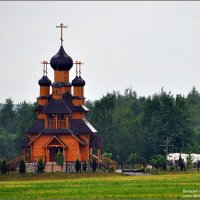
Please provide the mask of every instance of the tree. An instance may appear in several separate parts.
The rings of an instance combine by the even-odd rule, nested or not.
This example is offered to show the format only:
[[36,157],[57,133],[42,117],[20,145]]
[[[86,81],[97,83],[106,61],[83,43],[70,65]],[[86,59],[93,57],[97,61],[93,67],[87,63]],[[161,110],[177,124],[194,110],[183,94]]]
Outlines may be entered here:
[[85,173],[87,169],[87,164],[85,160],[84,161],[82,167],[82,169]]
[[16,144],[15,146],[16,142],[17,138],[18,138],[16,134],[13,134],[9,132],[4,128],[1,128],[0,126],[0,142],[1,140],[0,145],[0,158],[3,158],[10,159],[17,155],[16,148]]
[[112,157],[112,153],[110,153],[104,152],[102,155],[102,157],[105,157],[111,159]]
[[167,169],[165,167],[165,163],[166,159],[163,155],[159,154],[155,155],[151,158],[150,162],[154,165],[154,166],[157,170],[158,172],[158,169],[162,167],[163,169]]
[[56,163],[61,166],[63,165],[64,161],[64,157],[61,151],[60,150],[59,148],[56,156]]
[[10,98],[8,98],[4,104],[3,107],[0,112],[0,126],[7,130],[8,132],[13,133],[15,132],[16,128],[16,120],[15,122],[16,117],[16,113],[14,109],[14,104],[12,99]]
[[81,163],[78,158],[75,163],[75,169],[78,174],[81,168]]
[[8,167],[6,159],[3,159],[1,163],[1,172],[2,174],[6,174],[8,171]]
[[192,158],[191,153],[190,151],[187,157],[186,156],[187,164],[187,168],[190,169],[192,168],[193,160],[193,156]]
[[96,159],[93,159],[92,163],[92,167],[93,173],[95,173],[97,168],[97,164]]
[[8,98],[3,105],[1,110],[0,111],[0,141],[1,139],[0,148],[0,158],[4,157],[9,160],[15,157],[21,153],[20,141],[21,137],[27,127],[33,124],[32,123],[35,117],[35,115],[33,111],[36,105],[37,104],[29,104],[24,101],[16,106],[15,107],[14,103],[11,98]]
[[134,163],[136,162],[137,158],[137,154],[135,153],[133,153],[129,155],[128,160],[129,162],[133,164],[133,170],[134,168]]
[[26,169],[26,166],[24,158],[21,158],[19,162],[19,172],[20,174],[24,174]]
[[179,166],[181,171],[184,171],[185,169],[185,163],[181,156],[181,154],[179,155],[178,166]]

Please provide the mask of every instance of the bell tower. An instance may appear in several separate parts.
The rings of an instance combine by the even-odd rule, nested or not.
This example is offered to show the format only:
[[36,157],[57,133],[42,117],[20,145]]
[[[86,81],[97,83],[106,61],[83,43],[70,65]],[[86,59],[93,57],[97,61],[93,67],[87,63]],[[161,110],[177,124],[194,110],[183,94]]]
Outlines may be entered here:
[[44,106],[48,103],[48,99],[50,92],[50,88],[51,82],[47,76],[47,64],[50,64],[46,61],[44,61],[42,62],[43,66],[43,76],[38,82],[38,83],[40,87],[40,95],[37,99],[38,104],[42,106]]
[[50,63],[51,66],[54,70],[54,81],[52,84],[53,99],[59,99],[61,98],[63,94],[68,92],[71,93],[71,84],[69,81],[69,71],[72,67],[73,65],[73,61],[71,57],[66,53],[63,47],[63,28],[67,28],[67,26],[64,26],[61,22],[60,26],[55,26],[58,28],[60,28],[61,32],[61,38],[60,36],[61,44],[60,48],[56,55],[51,58]]
[[82,79],[81,74],[81,65],[84,64],[84,63],[76,61],[75,63],[76,65],[76,77],[74,78],[72,82],[73,90],[74,99],[73,101],[74,105],[79,106],[79,105],[83,105],[85,102],[84,91],[85,81]]

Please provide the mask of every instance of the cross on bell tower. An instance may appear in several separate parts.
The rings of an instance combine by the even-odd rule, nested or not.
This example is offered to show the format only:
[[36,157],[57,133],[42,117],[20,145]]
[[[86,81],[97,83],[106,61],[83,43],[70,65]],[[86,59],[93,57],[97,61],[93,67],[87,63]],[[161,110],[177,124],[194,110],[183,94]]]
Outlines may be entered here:
[[63,39],[63,28],[67,28],[67,26],[64,26],[61,22],[60,26],[56,26],[56,28],[60,28],[61,30],[61,36],[60,38],[61,42],[61,47],[62,45],[64,40]]
[[40,63],[43,64],[43,76],[47,76],[47,66],[49,63],[48,62],[44,60],[44,61]]
[[83,64],[85,64],[80,61],[78,62],[79,66],[79,77],[81,77],[81,65]]
[[78,76],[78,66],[79,62],[77,61],[74,63],[72,63],[76,65],[76,76]]

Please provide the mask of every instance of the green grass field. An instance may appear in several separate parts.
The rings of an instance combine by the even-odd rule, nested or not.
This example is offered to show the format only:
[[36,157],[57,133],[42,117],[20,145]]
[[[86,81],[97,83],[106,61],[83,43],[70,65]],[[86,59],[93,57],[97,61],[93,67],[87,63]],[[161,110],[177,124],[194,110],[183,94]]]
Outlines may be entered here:
[[189,199],[200,198],[200,173],[194,172],[192,173],[179,173],[158,175],[140,176],[130,176],[111,174],[77,174],[61,174],[57,173],[51,174],[27,174],[22,176],[18,174],[12,175],[0,175],[0,199]]

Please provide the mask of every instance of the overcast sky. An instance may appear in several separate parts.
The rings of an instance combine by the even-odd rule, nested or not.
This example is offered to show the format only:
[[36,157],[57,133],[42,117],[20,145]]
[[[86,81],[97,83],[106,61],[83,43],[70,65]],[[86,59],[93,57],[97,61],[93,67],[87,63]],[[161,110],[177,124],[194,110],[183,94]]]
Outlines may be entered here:
[[[34,102],[39,94],[38,80],[42,77],[42,65],[39,63],[44,60],[50,61],[51,57],[55,55],[59,49],[60,45],[60,30],[55,27],[62,22],[69,27],[64,30],[64,47],[66,52],[72,57],[74,61],[79,60],[85,63],[82,69],[82,77],[86,81],[85,92],[86,99],[95,100],[114,90],[122,92],[129,87],[136,91],[139,96],[146,96],[151,95],[160,91],[163,86],[167,92],[171,91],[174,94],[182,94],[187,95],[194,85],[200,92],[200,2],[181,1],[173,2],[160,2],[156,1],[150,2],[129,2],[120,1],[114,2],[62,2],[12,2],[0,1],[0,22],[1,27],[0,38],[0,102],[4,102],[6,98],[11,97],[16,104],[24,100],[30,102]],[[53,81],[53,70],[49,65],[48,70],[48,77]],[[75,66],[70,70],[70,81],[75,77]]]

